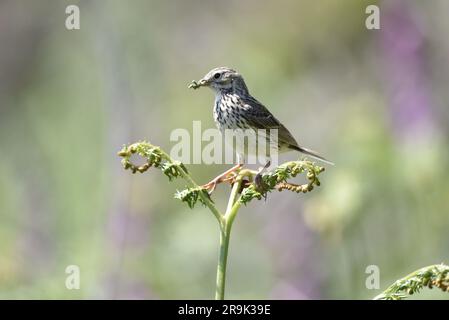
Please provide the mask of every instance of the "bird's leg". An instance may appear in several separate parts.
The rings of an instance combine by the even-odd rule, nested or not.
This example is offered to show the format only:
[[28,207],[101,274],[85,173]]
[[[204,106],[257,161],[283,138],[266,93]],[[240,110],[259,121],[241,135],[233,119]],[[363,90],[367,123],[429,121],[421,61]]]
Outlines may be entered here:
[[226,171],[215,178],[208,183],[202,186],[203,189],[205,189],[209,190],[209,194],[211,194],[215,189],[217,184],[221,183],[222,182],[231,174],[240,169],[243,165],[244,164],[239,164],[235,166]]
[[256,175],[254,181],[257,190],[263,190],[263,183],[262,174],[264,170],[268,168],[271,164],[271,161],[267,161],[267,162],[264,167],[260,167],[257,174]]

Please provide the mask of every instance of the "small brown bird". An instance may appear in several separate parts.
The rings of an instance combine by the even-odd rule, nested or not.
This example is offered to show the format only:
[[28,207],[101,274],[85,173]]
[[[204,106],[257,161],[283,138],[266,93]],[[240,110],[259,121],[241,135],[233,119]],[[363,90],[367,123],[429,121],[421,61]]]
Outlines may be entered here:
[[[277,149],[279,153],[295,150],[303,153],[326,163],[333,165],[333,163],[324,158],[312,150],[300,146],[288,129],[278,120],[274,116],[267,108],[250,94],[243,78],[239,73],[232,69],[225,67],[221,67],[210,70],[199,82],[193,81],[189,88],[196,89],[203,86],[211,88],[215,94],[215,102],[213,110],[214,119],[217,126],[222,132],[227,129],[235,130],[240,129],[244,130],[251,129],[255,131],[259,129],[270,130],[277,129]],[[238,165],[218,177],[205,186],[214,189],[217,182],[225,176],[241,167],[245,161],[245,153],[244,149],[236,149]]]

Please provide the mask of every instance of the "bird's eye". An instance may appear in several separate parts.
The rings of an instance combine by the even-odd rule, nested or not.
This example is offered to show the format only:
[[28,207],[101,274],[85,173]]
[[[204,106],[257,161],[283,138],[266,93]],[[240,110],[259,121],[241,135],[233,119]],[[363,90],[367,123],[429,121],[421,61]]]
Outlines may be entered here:
[[219,79],[220,77],[220,73],[215,73],[214,76],[215,79]]

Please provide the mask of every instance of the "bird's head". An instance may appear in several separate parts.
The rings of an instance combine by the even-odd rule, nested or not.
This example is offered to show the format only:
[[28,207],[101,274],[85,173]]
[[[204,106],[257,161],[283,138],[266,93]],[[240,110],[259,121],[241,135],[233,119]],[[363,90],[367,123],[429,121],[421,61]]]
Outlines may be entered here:
[[210,71],[200,80],[196,83],[196,87],[200,87],[202,86],[209,87],[217,93],[230,91],[247,93],[248,91],[242,76],[236,71],[230,68],[226,67],[218,67],[220,68],[215,68]]

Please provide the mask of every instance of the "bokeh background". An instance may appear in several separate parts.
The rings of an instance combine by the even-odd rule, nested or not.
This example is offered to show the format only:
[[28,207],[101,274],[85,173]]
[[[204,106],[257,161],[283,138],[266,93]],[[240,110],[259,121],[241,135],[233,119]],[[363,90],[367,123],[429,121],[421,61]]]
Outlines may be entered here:
[[[231,241],[227,283],[227,299],[369,299],[381,292],[365,288],[367,265],[378,265],[382,290],[395,280],[423,266],[449,261],[449,176],[449,89],[449,2],[445,0],[422,1],[414,0],[362,1],[358,0],[294,1],[180,1],[0,1],[0,298],[125,299],[213,298],[218,250],[218,227],[211,213],[202,207],[192,210],[172,197],[175,190],[183,187],[181,180],[170,184],[158,170],[135,176],[123,170],[116,154],[123,144],[146,138],[170,151],[169,133],[176,128],[191,129],[193,119],[202,121],[203,128],[215,127],[212,118],[213,95],[207,90],[187,90],[188,83],[203,76],[211,68],[224,65],[236,68],[244,75],[252,93],[272,110],[303,144],[317,150],[337,163],[322,175],[322,187],[309,194],[273,193],[266,202],[254,202],[242,209],[235,223]],[[65,6],[76,3],[81,9],[81,30],[65,30]],[[381,11],[381,30],[365,29],[365,7],[377,3]],[[196,181],[206,182],[229,166],[191,166]],[[65,267],[77,264],[81,270],[81,290],[66,290]],[[230,189],[222,185],[214,196],[218,206],[224,206]],[[417,298],[448,298],[444,293],[427,289]]]

